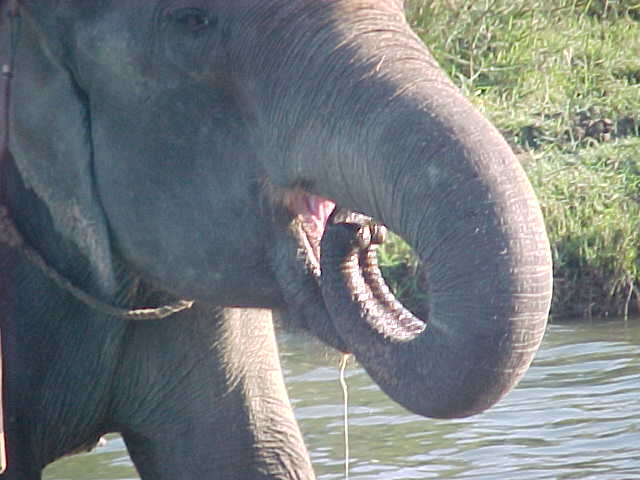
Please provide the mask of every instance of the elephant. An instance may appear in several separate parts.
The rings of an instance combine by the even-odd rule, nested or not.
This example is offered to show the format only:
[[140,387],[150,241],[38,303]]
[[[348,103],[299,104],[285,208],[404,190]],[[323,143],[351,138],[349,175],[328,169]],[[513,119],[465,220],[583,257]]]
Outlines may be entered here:
[[[552,285],[550,249],[539,203],[520,164],[502,135],[456,88],[405,19],[403,0],[15,0],[3,1],[0,23],[0,57],[7,65],[6,144],[2,166],[2,203],[15,240],[0,242],[0,308],[3,366],[3,414],[8,466],[0,479],[39,480],[44,465],[93,443],[107,432],[119,432],[142,479],[312,479],[314,471],[285,389],[274,331],[274,314],[337,350],[352,354],[387,395],[412,412],[432,418],[464,417],[488,409],[514,387],[530,365],[546,328]],[[376,252],[387,228],[406,240],[425,266],[429,315],[419,318],[395,300],[378,272]]]

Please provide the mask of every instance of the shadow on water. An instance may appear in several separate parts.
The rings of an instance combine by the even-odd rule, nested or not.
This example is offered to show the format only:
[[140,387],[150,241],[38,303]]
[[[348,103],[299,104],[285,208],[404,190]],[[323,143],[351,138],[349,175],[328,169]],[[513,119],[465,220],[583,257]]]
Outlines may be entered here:
[[[449,421],[423,419],[411,414],[388,399],[356,364],[350,363],[346,372],[349,394],[351,478],[361,480],[390,479],[555,479],[632,480],[640,477],[640,318],[628,322],[616,321],[551,325],[534,364],[516,390],[491,410],[471,418]],[[280,336],[283,365],[291,398],[320,480],[344,478],[344,457],[342,392],[338,380],[339,357],[310,339],[287,333]],[[48,467],[44,479],[49,480],[137,479],[120,438],[112,436],[107,445],[91,453],[62,460]]]

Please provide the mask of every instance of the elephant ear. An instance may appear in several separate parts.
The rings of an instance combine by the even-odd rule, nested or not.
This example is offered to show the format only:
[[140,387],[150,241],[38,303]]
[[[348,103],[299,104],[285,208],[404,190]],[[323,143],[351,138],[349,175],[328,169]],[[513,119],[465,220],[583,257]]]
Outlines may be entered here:
[[[48,14],[38,8],[34,9],[28,1],[24,4],[11,98],[11,125],[10,148],[17,167],[24,181],[48,207],[55,228],[63,237],[74,243],[90,265],[93,281],[104,296],[113,291],[114,279],[110,245],[105,216],[99,201],[94,183],[90,109],[88,99],[74,79],[72,71],[65,62],[69,59],[64,52],[72,42],[62,36],[63,29],[55,23],[56,14],[50,10]],[[41,5],[48,2],[36,2]]]

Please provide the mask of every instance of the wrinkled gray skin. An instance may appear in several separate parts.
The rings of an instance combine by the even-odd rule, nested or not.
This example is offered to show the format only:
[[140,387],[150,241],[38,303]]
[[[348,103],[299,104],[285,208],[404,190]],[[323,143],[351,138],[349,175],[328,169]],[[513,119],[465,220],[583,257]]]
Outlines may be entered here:
[[[130,306],[154,305],[175,297],[196,299],[194,308],[161,321],[140,324],[98,314],[61,291],[15,251],[0,246],[1,299],[9,469],[2,478],[37,480],[44,465],[113,431],[121,432],[142,479],[206,479],[313,478],[313,470],[285,392],[269,310],[278,310],[331,345],[353,353],[385,392],[415,413],[437,417],[465,416],[484,410],[504,396],[523,375],[539,345],[545,326],[551,287],[549,248],[538,204],[518,162],[500,135],[455,89],[405,22],[401,0],[23,0],[21,31],[11,105],[11,160],[4,173],[12,215],[32,244],[66,277],[107,302]],[[342,287],[338,262],[353,239],[347,228],[330,225],[322,247],[333,252],[323,259],[321,289],[304,268],[288,226],[297,213],[286,200],[295,191],[329,198],[341,207],[369,215],[406,238],[425,263],[430,289],[429,317],[425,331],[406,342],[377,334]],[[6,48],[7,28],[3,12],[0,48]]]

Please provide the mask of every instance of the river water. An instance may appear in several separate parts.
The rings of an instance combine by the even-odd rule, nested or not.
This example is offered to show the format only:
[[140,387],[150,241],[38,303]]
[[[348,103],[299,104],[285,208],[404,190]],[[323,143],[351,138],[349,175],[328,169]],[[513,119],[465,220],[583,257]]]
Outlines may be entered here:
[[[628,321],[586,322],[551,325],[535,362],[518,387],[494,408],[472,418],[445,421],[424,419],[411,414],[388,399],[356,364],[349,363],[345,374],[349,390],[350,478],[361,480],[456,479],[521,480],[560,479],[629,480],[640,479],[640,319]],[[343,401],[338,378],[338,356],[318,345],[315,341],[292,334],[283,334],[281,340],[282,358],[290,395],[320,480],[344,479]],[[111,436],[106,445],[90,453],[61,460],[47,468],[44,478],[48,480],[138,479],[119,436]]]

